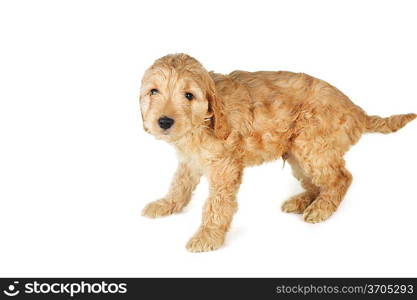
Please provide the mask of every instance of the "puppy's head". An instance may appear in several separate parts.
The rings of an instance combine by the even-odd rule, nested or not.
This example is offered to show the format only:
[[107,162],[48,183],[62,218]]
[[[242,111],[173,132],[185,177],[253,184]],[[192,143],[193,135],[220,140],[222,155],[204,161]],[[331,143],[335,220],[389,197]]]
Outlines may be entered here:
[[143,122],[145,130],[159,139],[174,142],[189,132],[198,127],[204,126],[208,127],[213,126],[217,108],[216,104],[215,87],[213,80],[201,64],[193,58],[185,54],[175,54],[163,57],[155,61],[153,65],[146,71],[143,77],[140,93],[140,104]]

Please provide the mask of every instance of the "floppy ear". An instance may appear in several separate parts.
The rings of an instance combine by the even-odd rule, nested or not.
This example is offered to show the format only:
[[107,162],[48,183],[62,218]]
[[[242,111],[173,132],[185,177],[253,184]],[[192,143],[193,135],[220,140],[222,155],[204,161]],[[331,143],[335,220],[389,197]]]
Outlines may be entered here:
[[208,106],[209,112],[212,114],[210,127],[214,130],[214,134],[217,138],[225,140],[229,136],[230,132],[230,127],[227,119],[225,115],[224,102],[217,96],[215,91],[214,82],[210,79],[212,84],[207,92]]

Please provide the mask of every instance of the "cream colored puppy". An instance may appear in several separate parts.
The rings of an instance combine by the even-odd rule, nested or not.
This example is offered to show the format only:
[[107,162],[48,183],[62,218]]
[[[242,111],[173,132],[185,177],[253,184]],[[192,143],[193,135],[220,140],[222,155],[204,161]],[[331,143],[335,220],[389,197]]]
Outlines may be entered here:
[[236,196],[245,167],[271,161],[281,157],[290,163],[295,177],[299,180],[306,191],[287,200],[282,207],[283,211],[303,214],[304,221],[312,223],[320,222],[329,218],[339,205],[353,178],[346,168],[343,156],[350,146],[356,143],[363,133],[372,132],[390,133],[397,130],[416,117],[415,114],[397,115],[387,118],[369,116],[359,107],[355,105],[342,93],[330,84],[302,73],[280,72],[252,72],[236,71],[226,75],[207,72],[197,60],[185,54],[176,54],[160,58],[144,73],[140,94],[140,105],[145,131],[173,145],[178,153],[179,163],[169,191],[164,198],[149,204],[143,209],[143,215],[154,218],[181,211],[191,199],[192,193],[203,174],[209,181],[209,197],[204,208],[202,224],[187,245],[188,250],[196,252],[214,250],[222,245],[237,208]]

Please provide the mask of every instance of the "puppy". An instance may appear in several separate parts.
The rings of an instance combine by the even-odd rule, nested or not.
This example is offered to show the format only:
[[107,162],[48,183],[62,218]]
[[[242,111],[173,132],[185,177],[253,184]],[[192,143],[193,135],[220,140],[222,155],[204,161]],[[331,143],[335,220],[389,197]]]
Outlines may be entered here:
[[143,210],[143,215],[152,218],[169,215],[181,211],[188,203],[202,175],[207,177],[209,184],[209,196],[204,208],[202,223],[199,229],[186,245],[187,249],[193,252],[209,251],[219,248],[223,244],[237,206],[236,195],[241,184],[243,169],[249,166],[258,165],[281,157],[291,165],[294,176],[299,180],[306,192],[292,197],[282,204],[282,211],[302,214],[305,222],[314,223],[323,221],[330,217],[338,207],[352,181],[352,176],[345,166],[343,155],[365,133],[390,133],[396,131],[415,118],[416,114],[395,115],[387,118],[368,115],[339,90],[323,81],[302,73],[281,72],[255,72],[235,71],[227,75],[209,72],[195,59],[185,54],[173,54],[158,59],[144,74],[140,91],[140,105],[144,128],[150,134],[173,145],[177,152],[179,163],[168,193],[164,198],[148,204]]

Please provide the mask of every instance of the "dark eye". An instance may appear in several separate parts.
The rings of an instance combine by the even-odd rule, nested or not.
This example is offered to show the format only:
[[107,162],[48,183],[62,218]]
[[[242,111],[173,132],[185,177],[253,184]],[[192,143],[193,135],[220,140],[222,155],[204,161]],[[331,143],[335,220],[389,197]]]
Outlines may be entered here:
[[185,93],[185,97],[189,100],[192,100],[194,97],[195,96],[191,93]]
[[152,95],[156,95],[158,92],[158,90],[156,89],[151,89],[150,94]]

